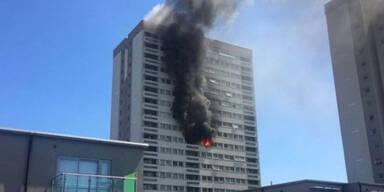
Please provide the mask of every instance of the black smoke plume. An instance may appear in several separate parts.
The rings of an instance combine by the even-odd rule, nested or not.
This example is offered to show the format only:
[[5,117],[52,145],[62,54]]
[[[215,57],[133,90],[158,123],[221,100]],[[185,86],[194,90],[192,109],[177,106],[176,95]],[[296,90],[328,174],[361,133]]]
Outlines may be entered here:
[[172,108],[173,115],[181,127],[186,142],[192,144],[197,144],[203,141],[211,141],[216,128],[213,124],[213,116],[210,110],[210,102],[204,94],[202,87],[205,81],[205,78],[202,72],[202,65],[206,54],[205,43],[205,33],[210,30],[218,19],[225,20],[231,19],[236,10],[239,0],[173,0],[168,1],[157,7],[150,13],[148,20],[161,28],[159,31],[162,42],[163,60],[168,74],[174,81],[174,100]]

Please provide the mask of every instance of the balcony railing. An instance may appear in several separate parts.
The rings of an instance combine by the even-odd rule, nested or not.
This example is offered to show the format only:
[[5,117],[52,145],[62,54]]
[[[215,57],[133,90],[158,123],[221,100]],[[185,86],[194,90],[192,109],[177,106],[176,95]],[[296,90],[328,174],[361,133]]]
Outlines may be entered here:
[[136,178],[131,176],[123,177],[112,176],[94,175],[85,174],[67,173],[62,173],[54,178],[52,181],[52,192],[135,192],[135,182]]

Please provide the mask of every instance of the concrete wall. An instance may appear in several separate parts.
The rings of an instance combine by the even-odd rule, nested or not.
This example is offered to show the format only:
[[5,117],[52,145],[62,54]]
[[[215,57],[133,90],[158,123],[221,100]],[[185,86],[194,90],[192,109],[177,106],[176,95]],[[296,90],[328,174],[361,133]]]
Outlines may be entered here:
[[371,164],[371,159],[368,142],[367,129],[365,122],[364,104],[362,99],[358,71],[359,70],[355,59],[354,40],[352,29],[352,23],[350,15],[349,4],[344,1],[332,1],[326,8],[328,28],[329,35],[334,77],[338,106],[341,129],[342,134],[345,158],[348,177],[349,182],[359,182],[357,181],[372,183],[374,182],[373,174]]
[[[384,8],[384,0],[374,0],[370,1],[362,0],[334,0],[326,5],[326,10],[334,75],[339,112],[346,164],[349,182],[384,183],[384,167],[381,165],[384,160],[383,146],[384,130],[384,94],[382,82],[382,78],[383,74],[380,73],[379,53],[376,44],[380,42],[380,38],[375,31],[375,20]],[[376,26],[379,30],[381,26]]]
[[132,67],[131,90],[131,97],[130,99],[131,109],[130,123],[130,127],[132,127],[129,141],[139,142],[143,142],[142,118],[143,98],[143,46],[143,38],[145,32],[141,31],[134,36],[132,44]]
[[1,152],[0,159],[0,192],[20,192],[24,190],[23,185],[24,187],[25,180],[26,168],[28,145],[28,136],[3,134],[0,134],[0,154]]
[[120,78],[121,70],[121,62],[122,58],[121,53],[120,51],[118,54],[114,56],[113,65],[113,75],[112,94],[111,115],[111,119],[110,138],[113,139],[119,139],[119,128],[120,102],[120,82],[121,76]]
[[[102,159],[111,161],[111,175],[116,176],[124,176],[129,173],[134,172],[137,165],[142,156],[143,148],[114,143],[109,144],[92,141],[81,141],[77,139],[57,138],[34,135],[29,135],[6,133],[0,132],[0,192],[15,192],[24,191],[25,178],[27,178],[28,192],[41,192],[49,188],[52,178],[56,176],[57,164],[58,157],[74,157],[88,159]],[[27,175],[28,150],[30,147],[29,166],[29,170]]]

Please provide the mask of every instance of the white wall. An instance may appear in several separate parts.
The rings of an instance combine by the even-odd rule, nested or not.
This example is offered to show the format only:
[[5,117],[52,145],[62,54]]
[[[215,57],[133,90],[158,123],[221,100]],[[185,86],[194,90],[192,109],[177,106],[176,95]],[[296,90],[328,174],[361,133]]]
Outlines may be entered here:
[[351,28],[351,22],[348,4],[344,3],[327,10],[328,29],[330,38],[330,44],[333,67],[334,78],[338,103],[339,113],[344,149],[345,158],[348,177],[349,182],[363,182],[374,183],[373,172],[371,165],[371,159],[369,149],[362,99],[360,90],[359,79],[357,71],[357,64],[355,60],[354,49],[354,43]]
[[110,138],[113,139],[117,140],[118,139],[119,117],[119,110],[120,90],[120,84],[121,58],[121,52],[114,57],[113,66],[113,77],[112,94],[111,119]]
[[143,31],[141,31],[133,38],[132,47],[132,64],[131,87],[131,109],[135,110],[131,110],[130,121],[131,134],[130,135],[130,141],[137,142],[142,142],[143,138],[142,137],[143,132],[142,127],[142,116],[143,84],[143,49],[144,51],[143,44]]

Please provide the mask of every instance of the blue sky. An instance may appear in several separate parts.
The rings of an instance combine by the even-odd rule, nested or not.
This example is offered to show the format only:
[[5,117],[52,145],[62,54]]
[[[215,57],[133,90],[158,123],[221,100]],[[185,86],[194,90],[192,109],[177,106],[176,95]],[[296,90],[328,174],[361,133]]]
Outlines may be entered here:
[[[81,0],[54,1],[49,0],[0,0],[0,126],[63,133],[102,138],[108,138],[110,117],[112,66],[112,50],[128,33],[160,0],[133,1],[129,0],[99,1]],[[238,16],[231,27],[217,27],[208,36],[253,49],[254,53],[255,85],[262,184],[278,183],[302,179],[315,179],[337,181],[346,181],[345,169],[329,50],[326,22],[323,7],[325,0],[249,0],[239,9]]]

